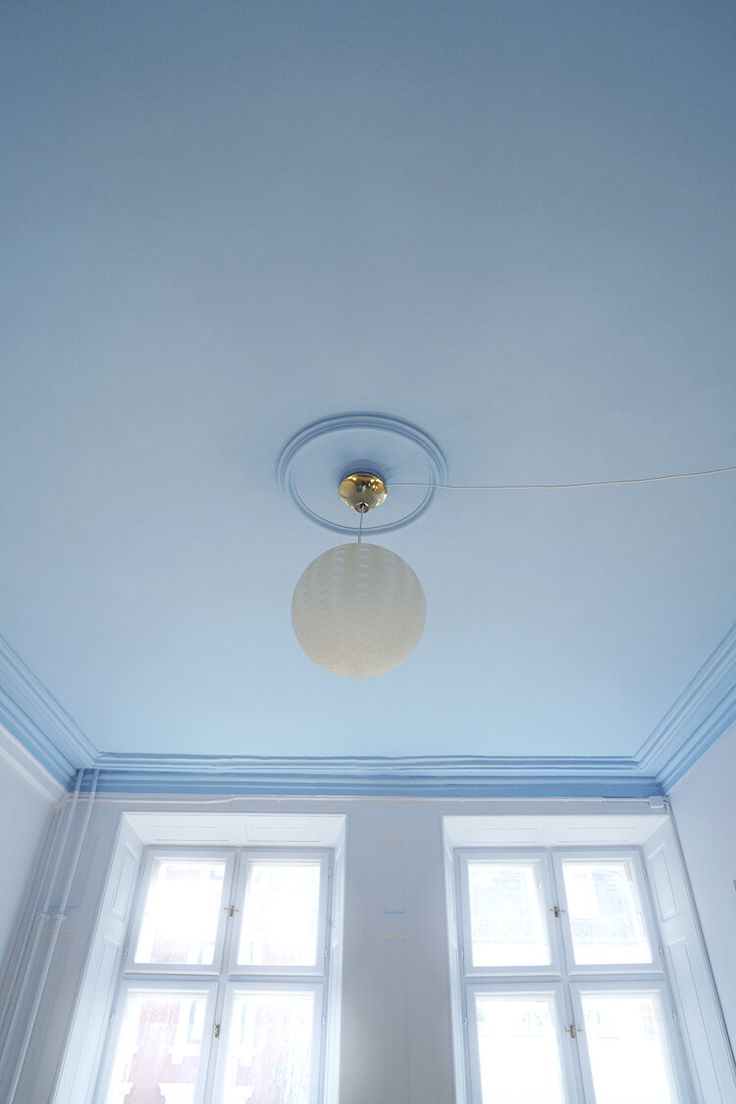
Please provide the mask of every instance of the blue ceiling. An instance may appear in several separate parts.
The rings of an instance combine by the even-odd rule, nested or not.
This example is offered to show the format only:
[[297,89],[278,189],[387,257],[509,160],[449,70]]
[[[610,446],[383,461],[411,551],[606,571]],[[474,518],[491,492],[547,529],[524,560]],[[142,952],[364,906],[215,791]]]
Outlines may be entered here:
[[0,718],[60,776],[79,765],[134,772],[226,767],[307,757],[328,763],[356,756],[356,776],[390,756],[441,781],[464,767],[476,779],[618,779],[623,788],[666,786],[729,721],[736,676],[734,553],[736,544],[736,476],[596,490],[482,494],[445,491],[416,524],[381,539],[415,568],[427,593],[428,621],[422,644],[403,667],[369,685],[337,680],[310,664],[294,640],[288,615],[292,587],[308,561],[340,539],[306,520],[278,490],[275,467],[284,442],[310,421],[344,411],[381,411],[411,420],[438,441],[455,484],[603,480],[722,466],[736,463],[735,279],[736,11],[731,3],[341,3],[177,3],[141,5],[6,5],[0,15],[0,101],[2,105],[2,374],[0,583],[6,647],[0,655]]

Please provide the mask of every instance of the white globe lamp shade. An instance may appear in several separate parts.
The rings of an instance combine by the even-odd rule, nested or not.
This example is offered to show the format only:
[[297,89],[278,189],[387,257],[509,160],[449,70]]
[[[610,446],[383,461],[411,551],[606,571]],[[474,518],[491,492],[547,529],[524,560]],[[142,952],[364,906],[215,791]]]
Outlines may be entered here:
[[292,622],[297,639],[308,656],[321,667],[335,674],[351,678],[367,678],[385,673],[400,665],[415,648],[422,634],[426,617],[426,604],[422,587],[416,575],[406,562],[388,549],[368,543],[351,543],[335,547],[320,555],[308,565],[295,587],[292,602]]

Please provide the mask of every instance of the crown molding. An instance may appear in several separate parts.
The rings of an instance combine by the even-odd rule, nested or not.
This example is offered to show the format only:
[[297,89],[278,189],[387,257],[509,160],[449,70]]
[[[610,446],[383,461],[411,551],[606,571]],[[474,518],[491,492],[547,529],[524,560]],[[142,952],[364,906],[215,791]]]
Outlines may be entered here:
[[97,792],[120,793],[218,793],[269,796],[366,796],[482,798],[505,796],[548,796],[649,797],[663,792],[657,779],[643,775],[635,761],[626,757],[465,757],[461,756],[384,758],[380,757],[225,757],[112,754],[100,754],[94,765],[100,771]]
[[634,756],[594,757],[577,756],[443,757],[322,757],[194,756],[100,752],[1,636],[0,639],[0,723],[55,781],[68,788],[79,767],[100,770],[99,790],[112,793],[219,793],[276,796],[373,796],[440,797],[557,796],[648,797],[668,792],[714,741],[736,723],[736,625],[732,627]]
[[67,787],[78,768],[92,766],[98,753],[96,748],[41,682],[13,650],[5,639],[0,636],[0,724],[25,747],[56,781]]
[[638,751],[635,757],[643,772],[656,775],[667,792],[708,748],[736,722],[736,624],[734,624],[702,666]]

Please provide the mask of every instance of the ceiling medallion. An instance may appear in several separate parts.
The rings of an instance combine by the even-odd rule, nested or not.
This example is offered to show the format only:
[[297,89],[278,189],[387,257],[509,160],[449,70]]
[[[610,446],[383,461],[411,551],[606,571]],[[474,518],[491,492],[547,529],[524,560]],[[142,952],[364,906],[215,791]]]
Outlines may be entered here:
[[434,484],[446,482],[447,468],[443,453],[434,440],[418,427],[402,419],[383,414],[364,412],[335,415],[310,424],[296,434],[283,449],[277,465],[277,481],[289,500],[310,520],[329,530],[354,537],[355,525],[351,524],[334,489],[347,476],[357,473],[374,473],[387,484],[409,482],[422,483],[421,487],[395,486],[390,499],[382,506],[380,519],[368,527],[372,536],[395,531],[416,520],[430,507],[435,495]]
[[[309,426],[294,438],[283,451],[278,467],[279,483],[299,509],[317,523],[335,531],[347,533],[358,540],[326,550],[308,565],[294,588],[291,610],[294,633],[306,654],[323,669],[339,676],[362,679],[385,673],[399,666],[412,652],[421,638],[426,618],[426,602],[421,583],[405,560],[379,544],[363,543],[364,520],[373,510],[390,511],[386,523],[369,526],[370,535],[395,530],[414,520],[428,508],[435,490],[433,484],[444,481],[446,469],[443,454],[425,433],[405,422],[382,415],[340,415]],[[398,472],[400,481],[424,483],[419,487],[399,486],[390,498],[388,472]],[[359,524],[342,522],[337,512],[347,506],[359,514]],[[357,455],[380,457],[381,465],[354,461]],[[353,448],[353,464],[344,463]]]

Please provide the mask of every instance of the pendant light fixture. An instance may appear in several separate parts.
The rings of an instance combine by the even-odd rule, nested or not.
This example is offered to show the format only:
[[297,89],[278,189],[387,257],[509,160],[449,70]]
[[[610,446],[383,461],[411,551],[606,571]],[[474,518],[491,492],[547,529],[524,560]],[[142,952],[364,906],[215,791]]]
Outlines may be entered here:
[[341,500],[361,515],[356,542],[337,546],[323,553],[308,565],[295,587],[291,609],[294,632],[305,653],[317,664],[333,674],[351,678],[368,678],[385,673],[399,666],[414,650],[422,634],[426,617],[426,604],[422,586],[413,570],[401,557],[381,546],[361,541],[363,517],[385,501],[388,491],[385,481],[373,472],[354,472],[344,478],[338,488]]
[[[353,536],[355,527],[345,524],[340,500],[360,515],[356,542],[341,544],[319,555],[304,571],[295,588],[291,608],[293,628],[300,645],[312,660],[329,672],[349,678],[368,678],[395,669],[411,654],[422,636],[427,609],[421,583],[405,561],[382,546],[361,541],[363,517],[385,503],[388,490],[385,480],[370,470],[372,462],[355,458],[379,457],[393,474],[393,487],[400,490],[371,532],[376,535],[395,531],[425,515],[438,489],[451,492],[562,492],[718,476],[736,472],[736,465],[628,478],[570,482],[500,483],[449,483],[445,455],[436,441],[416,425],[391,415],[366,411],[331,415],[303,427],[284,446],[277,465],[277,480],[286,497],[308,520],[332,531]],[[346,471],[346,461],[353,463],[353,471],[339,483],[339,500],[325,493],[337,471]]]

